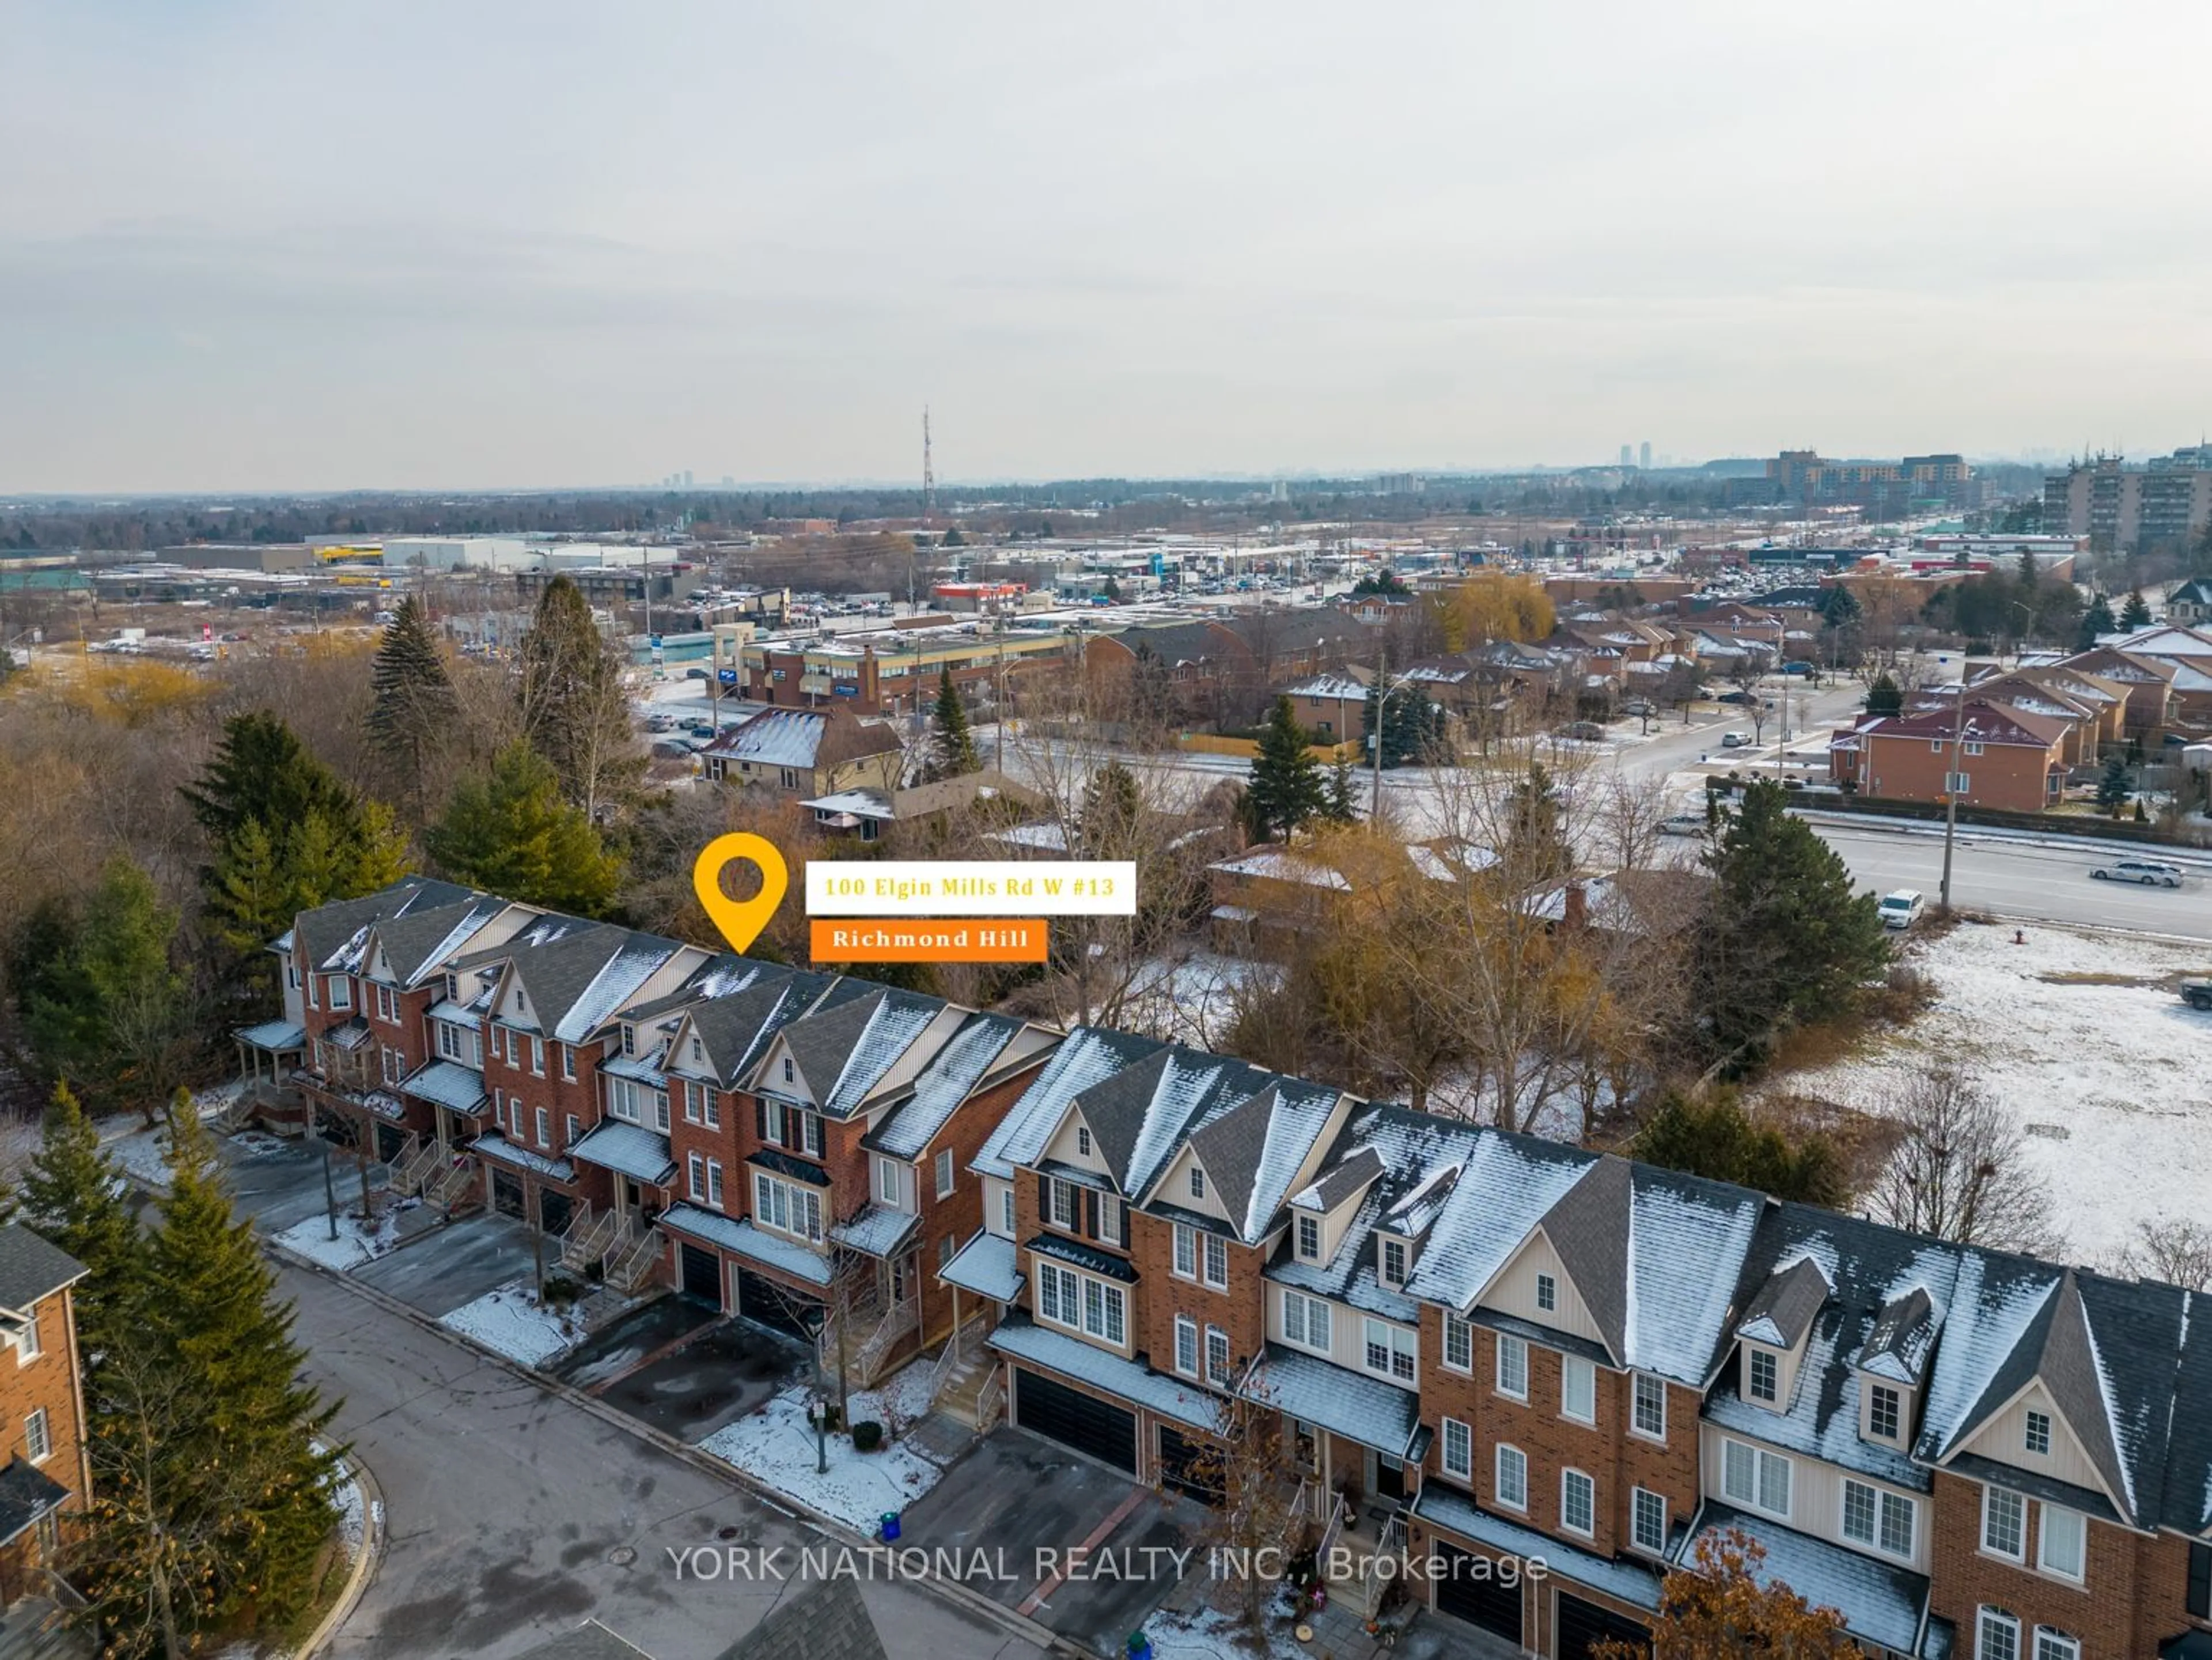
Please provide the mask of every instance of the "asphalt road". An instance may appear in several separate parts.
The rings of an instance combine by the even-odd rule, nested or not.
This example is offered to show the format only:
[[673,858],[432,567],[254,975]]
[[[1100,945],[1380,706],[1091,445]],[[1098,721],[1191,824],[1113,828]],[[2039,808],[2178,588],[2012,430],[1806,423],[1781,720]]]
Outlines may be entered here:
[[[737,1487],[649,1444],[313,1271],[281,1265],[283,1291],[297,1300],[309,1375],[330,1394],[345,1398],[335,1432],[354,1445],[384,1490],[388,1547],[374,1581],[327,1651],[337,1657],[498,1660],[595,1618],[658,1660],[712,1660],[785,1596],[803,1589],[796,1575],[754,1580],[679,1574],[668,1553],[708,1549],[720,1566],[732,1547],[799,1548],[824,1541]],[[872,1583],[862,1590],[891,1660],[956,1655],[982,1660],[1036,1660],[1041,1652],[984,1618],[909,1585]]]
[[[2190,873],[2180,889],[2150,888],[2093,879],[2088,871],[2103,860],[2135,850],[2109,844],[2076,848],[2020,841],[1960,830],[1954,854],[1953,904],[1998,915],[2212,939],[2212,869],[2178,858]],[[1883,892],[1900,888],[1917,888],[1933,906],[1938,895],[1942,855],[1941,827],[1916,825],[1914,833],[1823,823],[1817,826],[1824,839],[1843,856],[1860,885]],[[2173,856],[2156,849],[2145,849],[2154,857]]]

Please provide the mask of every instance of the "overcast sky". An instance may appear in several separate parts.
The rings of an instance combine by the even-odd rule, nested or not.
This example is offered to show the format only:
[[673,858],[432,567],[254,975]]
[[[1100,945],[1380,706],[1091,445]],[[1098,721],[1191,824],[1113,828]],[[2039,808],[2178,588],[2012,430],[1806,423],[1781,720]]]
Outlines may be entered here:
[[1835,454],[2172,447],[2212,424],[2212,6],[2200,0],[1564,3],[562,3],[557,0],[0,0],[0,489],[214,489],[621,484],[690,468],[703,481],[902,479],[918,475],[921,406],[933,406],[939,477],[959,479],[1564,464],[1611,459],[1626,441],[1693,459],[1812,445]]

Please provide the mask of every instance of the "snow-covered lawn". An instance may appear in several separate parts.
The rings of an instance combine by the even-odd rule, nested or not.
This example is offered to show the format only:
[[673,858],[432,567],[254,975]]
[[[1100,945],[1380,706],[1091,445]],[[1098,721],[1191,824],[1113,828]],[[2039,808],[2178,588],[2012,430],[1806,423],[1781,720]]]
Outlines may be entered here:
[[2013,926],[1962,923],[1946,937],[1912,944],[1908,958],[1935,982],[1940,999],[1921,1018],[1850,1061],[1774,1078],[1767,1086],[1877,1112],[1905,1078],[1940,1061],[1957,1061],[1974,1071],[2023,1129],[2028,1157],[2051,1188],[2054,1220],[2072,1260],[2098,1264],[2132,1241],[2139,1223],[2199,1217],[2212,1180],[2212,1017],[2191,1010],[2174,994],[2176,978],[2212,972],[2212,947],[2120,932],[2028,924],[2024,945],[2014,945]]
[[[821,1512],[873,1535],[884,1511],[898,1511],[933,1487],[942,1473],[939,1466],[901,1442],[885,1441],[874,1453],[858,1453],[847,1435],[834,1432],[826,1437],[826,1473],[817,1474],[816,1434],[807,1418],[808,1391],[802,1386],[785,1389],[756,1412],[720,1429],[701,1443],[701,1449]],[[896,1423],[915,1423],[927,1412],[930,1368],[925,1361],[907,1365],[881,1392],[855,1392],[848,1399],[849,1422],[879,1421],[890,1431]]]
[[585,1324],[579,1316],[538,1304],[533,1282],[526,1277],[499,1288],[441,1316],[441,1323],[525,1365],[537,1366],[576,1344],[585,1335]]
[[342,1213],[337,1221],[337,1237],[331,1238],[327,1216],[312,1216],[275,1236],[272,1243],[342,1273],[387,1253],[398,1245],[398,1212],[421,1202],[411,1198],[383,1211],[365,1225],[355,1213]]
[[[1141,1628],[1152,1644],[1155,1660],[1255,1660],[1255,1653],[1241,1618],[1203,1603],[1189,1611],[1156,1610],[1142,1621]],[[1271,1593],[1265,1648],[1258,1651],[1267,1660],[1306,1660],[1323,1651],[1322,1645],[1301,1645],[1283,1618],[1273,1617],[1278,1602]],[[1373,1645],[1370,1640],[1359,1652]]]

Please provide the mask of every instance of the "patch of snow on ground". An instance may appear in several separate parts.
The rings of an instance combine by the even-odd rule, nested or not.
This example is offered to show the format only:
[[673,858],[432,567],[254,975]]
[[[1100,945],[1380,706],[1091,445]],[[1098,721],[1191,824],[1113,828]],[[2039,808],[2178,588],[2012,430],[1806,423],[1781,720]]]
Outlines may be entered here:
[[[362,1545],[368,1517],[363,1489],[349,1468],[342,1466],[335,1474],[330,1496],[337,1514],[337,1529],[349,1556],[356,1555]],[[325,1450],[317,1443],[314,1450],[319,1452]]]
[[229,1109],[246,1089],[250,1080],[244,1077],[239,1077],[194,1092],[193,1099],[198,1116],[204,1120],[217,1116]]
[[1176,958],[1161,957],[1147,960],[1136,970],[1116,1024],[1126,1029],[1202,1049],[1216,1048],[1224,1041],[1236,1013],[1238,991],[1253,975],[1274,972],[1268,964],[1195,949]]
[[[1206,1605],[1187,1612],[1157,1610],[1144,1620],[1141,1628],[1151,1642],[1155,1660],[1254,1660],[1255,1654],[1241,1618]],[[1290,1660],[1317,1651],[1297,1645],[1292,1632],[1272,1621],[1264,1651],[1265,1660]]]
[[441,1323],[525,1365],[537,1366],[574,1346],[585,1335],[581,1321],[538,1304],[532,1280],[524,1278],[492,1292],[441,1316]]
[[342,1213],[337,1219],[337,1238],[331,1239],[328,1216],[312,1216],[275,1236],[272,1243],[342,1273],[389,1252],[398,1245],[398,1207],[386,1210],[365,1225],[356,1213]]
[[135,1180],[165,1189],[168,1180],[166,1156],[166,1134],[161,1128],[145,1129],[135,1116],[100,1121],[97,1126],[104,1151],[120,1171]]
[[[826,1473],[817,1474],[816,1434],[807,1418],[808,1390],[801,1385],[781,1392],[754,1413],[726,1426],[700,1443],[700,1449],[825,1514],[873,1535],[884,1512],[900,1511],[933,1487],[942,1473],[937,1465],[901,1442],[886,1441],[875,1453],[857,1453],[848,1436],[834,1432],[826,1437]],[[904,1368],[883,1392],[854,1392],[848,1401],[850,1421],[916,1422],[927,1410],[930,1367],[921,1362]]]
[[2013,926],[1963,923],[1945,937],[1913,944],[1907,958],[1936,983],[1940,999],[1921,1018],[1847,1062],[1776,1078],[1768,1086],[1874,1111],[1911,1076],[1941,1061],[1959,1061],[1975,1071],[2024,1132],[2027,1157],[2050,1187],[2054,1221],[2073,1260],[2100,1263],[2132,1241],[2141,1223],[2200,1217],[2203,1194],[2212,1187],[2212,1082],[2203,1065],[2212,1020],[2179,1000],[2173,981],[2212,970],[2207,946],[2132,933],[2027,924],[2025,945],[2013,945]]

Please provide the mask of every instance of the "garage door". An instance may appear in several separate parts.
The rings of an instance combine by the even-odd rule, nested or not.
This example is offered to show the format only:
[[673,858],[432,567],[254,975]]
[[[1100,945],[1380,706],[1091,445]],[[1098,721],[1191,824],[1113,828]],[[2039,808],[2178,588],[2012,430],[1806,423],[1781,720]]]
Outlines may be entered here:
[[1014,1421],[1021,1426],[1055,1440],[1133,1475],[1137,1468],[1134,1414],[1037,1373],[1018,1369],[1015,1373]]
[[540,1188],[538,1191],[540,1225],[543,1231],[551,1237],[565,1233],[573,1218],[573,1200],[568,1195],[550,1188]]
[[680,1286],[684,1294],[709,1303],[719,1310],[723,1302],[720,1258],[714,1253],[686,1242],[679,1244]]
[[1500,1583],[1492,1560],[1438,1540],[1432,1546],[1437,1560],[1436,1601],[1438,1610],[1462,1620],[1518,1645],[1522,1641],[1523,1592],[1517,1573],[1510,1587]]
[[1611,1640],[1630,1645],[1639,1651],[1648,1651],[1650,1638],[1648,1627],[1562,1591],[1557,1595],[1556,1652],[1559,1660],[1588,1660],[1595,1646]]
[[811,1342],[812,1332],[802,1316],[808,1307],[805,1301],[750,1271],[738,1271],[738,1312],[772,1329]]
[[1218,1505],[1224,1495],[1218,1461],[1202,1443],[1187,1437],[1172,1426],[1159,1426],[1159,1475],[1162,1484],[1207,1505]]
[[493,1207],[498,1213],[519,1219],[524,1216],[524,1189],[520,1177],[504,1170],[493,1169],[491,1182]]

